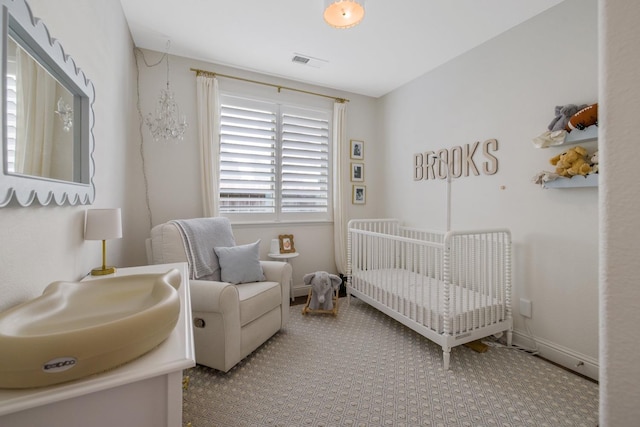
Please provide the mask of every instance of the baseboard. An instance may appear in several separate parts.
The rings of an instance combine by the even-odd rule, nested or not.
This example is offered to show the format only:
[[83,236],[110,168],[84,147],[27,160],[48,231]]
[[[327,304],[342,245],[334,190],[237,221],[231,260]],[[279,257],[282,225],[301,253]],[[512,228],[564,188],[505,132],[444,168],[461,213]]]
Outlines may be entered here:
[[514,330],[513,335],[513,343],[525,348],[536,348],[536,343],[540,358],[541,357],[548,360],[579,374],[583,375],[596,381],[599,381],[599,362],[595,359],[538,337],[532,337],[524,332]]
[[[532,337],[525,332],[513,330],[513,343],[524,348],[532,349],[537,348],[540,357],[557,364],[569,370],[599,382],[599,364],[598,360],[541,338],[537,337]],[[307,296],[309,287],[304,285],[294,287],[294,296]]]
[[304,285],[293,286],[293,296],[296,297],[303,296],[307,296],[309,291],[310,286]]

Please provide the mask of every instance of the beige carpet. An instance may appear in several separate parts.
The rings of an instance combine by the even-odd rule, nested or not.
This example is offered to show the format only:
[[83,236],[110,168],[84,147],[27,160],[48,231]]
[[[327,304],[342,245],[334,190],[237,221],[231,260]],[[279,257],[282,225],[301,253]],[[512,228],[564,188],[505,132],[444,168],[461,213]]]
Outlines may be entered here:
[[193,427],[234,426],[591,426],[596,426],[598,419],[598,385],[538,358],[517,350],[491,347],[486,353],[478,353],[464,346],[453,348],[451,355],[451,369],[443,372],[441,348],[357,299],[352,299],[349,307],[343,298],[337,318],[330,315],[301,315],[301,305],[292,306],[288,326],[226,374],[199,365],[185,372],[190,378],[190,388],[184,392],[183,409],[184,426],[190,422]]

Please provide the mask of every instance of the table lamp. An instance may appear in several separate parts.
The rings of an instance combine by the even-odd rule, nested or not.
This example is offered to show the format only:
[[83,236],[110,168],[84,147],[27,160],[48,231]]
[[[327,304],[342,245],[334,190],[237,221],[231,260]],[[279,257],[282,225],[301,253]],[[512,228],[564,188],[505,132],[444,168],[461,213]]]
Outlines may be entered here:
[[97,276],[102,275],[115,274],[116,268],[112,266],[106,267],[106,240],[111,239],[122,238],[121,208],[114,208],[112,209],[90,209],[86,211],[85,228],[84,240],[102,240],[102,267],[95,268],[91,271],[91,275]]

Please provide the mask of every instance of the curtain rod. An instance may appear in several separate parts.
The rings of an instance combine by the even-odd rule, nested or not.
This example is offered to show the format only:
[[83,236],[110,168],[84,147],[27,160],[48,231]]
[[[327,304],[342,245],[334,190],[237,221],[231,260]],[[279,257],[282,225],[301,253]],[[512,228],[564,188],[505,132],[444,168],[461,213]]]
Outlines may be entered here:
[[194,68],[190,68],[191,71],[195,72],[197,76],[202,75],[213,77],[217,76],[220,77],[238,80],[251,83],[277,88],[279,93],[283,89],[307,94],[317,96],[333,99],[337,102],[342,103],[349,102],[349,99],[337,97],[309,91],[264,82],[243,78],[235,76],[222,74],[218,73]]

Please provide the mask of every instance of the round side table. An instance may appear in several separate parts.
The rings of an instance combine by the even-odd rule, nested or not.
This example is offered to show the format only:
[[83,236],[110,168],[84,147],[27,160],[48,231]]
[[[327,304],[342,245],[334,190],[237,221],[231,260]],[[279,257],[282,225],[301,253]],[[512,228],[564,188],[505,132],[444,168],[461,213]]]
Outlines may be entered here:
[[[289,264],[289,260],[297,257],[300,255],[297,251],[292,253],[269,253],[268,256],[273,259],[279,260],[283,260]],[[293,273],[290,282],[290,298],[293,302],[294,299],[293,280]]]

